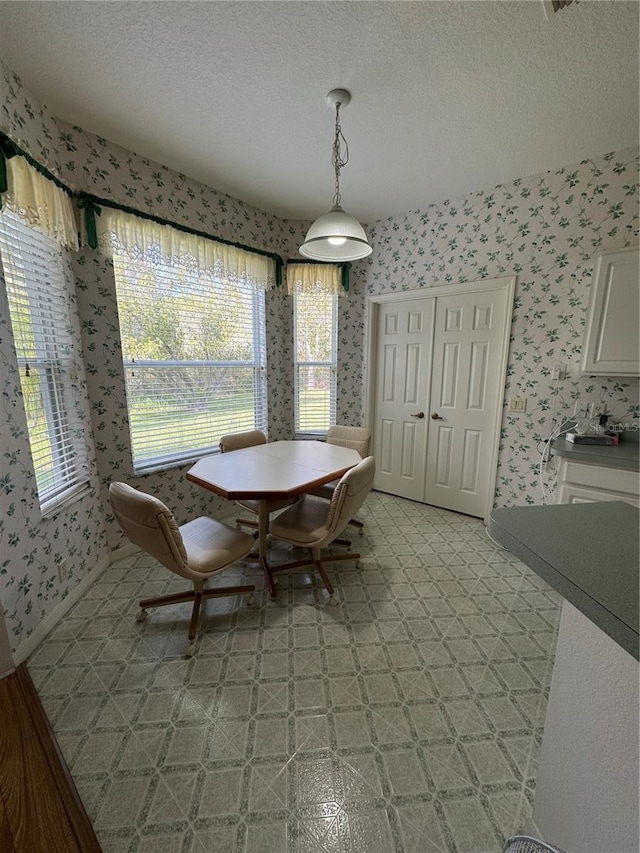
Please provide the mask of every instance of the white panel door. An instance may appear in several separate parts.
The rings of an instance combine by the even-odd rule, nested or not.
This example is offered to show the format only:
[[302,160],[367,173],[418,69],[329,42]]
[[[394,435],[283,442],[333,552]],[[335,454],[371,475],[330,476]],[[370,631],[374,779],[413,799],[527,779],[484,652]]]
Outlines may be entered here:
[[424,501],[442,507],[481,517],[487,512],[488,488],[494,481],[492,467],[495,463],[494,449],[500,424],[499,418],[504,378],[502,370],[506,313],[510,308],[509,293],[504,289],[437,297],[433,338],[433,363],[428,425],[427,454]]
[[423,501],[426,439],[426,408],[431,366],[431,346],[434,300],[423,298],[380,305],[377,322],[375,409],[373,429],[376,466],[375,489],[416,500]]

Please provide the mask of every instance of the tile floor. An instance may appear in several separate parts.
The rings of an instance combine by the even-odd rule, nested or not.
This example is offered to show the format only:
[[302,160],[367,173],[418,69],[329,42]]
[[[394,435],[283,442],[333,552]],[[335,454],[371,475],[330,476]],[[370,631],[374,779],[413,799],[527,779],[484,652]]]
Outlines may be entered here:
[[[303,573],[278,576],[279,594],[274,604],[263,593],[253,607],[236,598],[208,602],[196,658],[182,658],[189,607],[152,610],[146,623],[136,623],[137,598],[180,588],[180,582],[144,555],[112,565],[35,653],[28,665],[105,853],[434,853],[499,853],[504,838],[523,828],[529,819],[556,636],[559,599],[540,579],[486,536],[482,521],[373,492],[360,515],[366,525],[364,536],[353,537],[363,556],[360,569],[344,562],[330,569],[341,604],[327,607],[320,582]],[[263,587],[254,565],[242,565],[224,575],[250,578]],[[291,558],[286,545],[272,551],[274,562]]]

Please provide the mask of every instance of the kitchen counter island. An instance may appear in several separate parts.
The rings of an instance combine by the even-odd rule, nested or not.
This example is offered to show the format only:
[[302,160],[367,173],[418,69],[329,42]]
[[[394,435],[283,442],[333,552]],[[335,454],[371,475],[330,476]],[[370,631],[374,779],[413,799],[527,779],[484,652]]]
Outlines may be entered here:
[[630,654],[639,660],[639,546],[640,514],[636,508],[622,501],[527,507],[517,507],[492,510],[488,529],[494,539],[522,560],[583,614]]
[[533,819],[540,836],[571,853],[635,853],[639,850],[638,755],[639,706],[638,691],[638,595],[640,514],[638,509],[622,501],[495,509],[490,515],[489,531],[493,538],[517,556],[564,597],[537,780]]

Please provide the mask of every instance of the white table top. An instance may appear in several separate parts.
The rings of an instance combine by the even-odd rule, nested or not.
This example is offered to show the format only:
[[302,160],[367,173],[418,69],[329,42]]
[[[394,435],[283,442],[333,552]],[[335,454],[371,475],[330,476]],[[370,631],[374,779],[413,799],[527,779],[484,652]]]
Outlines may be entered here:
[[227,499],[274,499],[294,496],[339,478],[362,459],[356,450],[322,442],[321,441],[279,441],[204,457],[197,462],[187,473],[187,479]]

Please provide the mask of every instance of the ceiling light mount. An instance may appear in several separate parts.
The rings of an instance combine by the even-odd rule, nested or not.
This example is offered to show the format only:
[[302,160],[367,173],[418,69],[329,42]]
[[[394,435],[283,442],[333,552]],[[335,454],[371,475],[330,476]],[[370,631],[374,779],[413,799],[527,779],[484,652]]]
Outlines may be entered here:
[[348,144],[342,132],[340,121],[340,109],[350,103],[351,95],[349,91],[339,88],[330,91],[326,97],[326,103],[335,110],[335,127],[332,154],[332,162],[335,178],[333,205],[329,212],[320,216],[308,230],[305,241],[298,251],[305,257],[320,261],[337,263],[363,259],[373,252],[363,228],[357,220],[346,213],[341,207],[340,182],[340,172],[349,160]]
[[351,94],[347,89],[337,88],[330,91],[325,98],[326,103],[331,108],[335,110],[336,106],[345,107],[351,102]]

